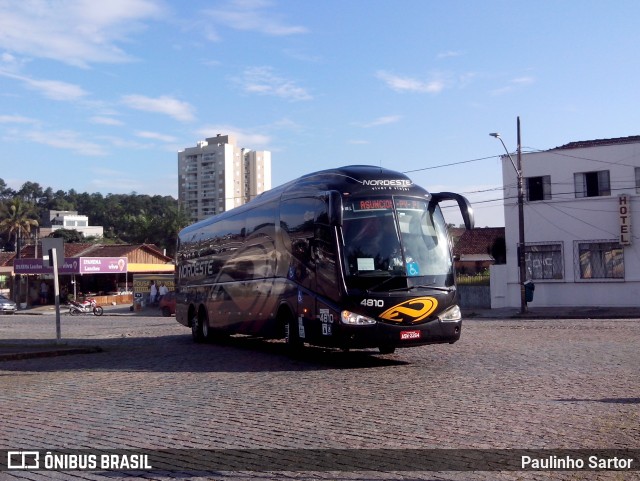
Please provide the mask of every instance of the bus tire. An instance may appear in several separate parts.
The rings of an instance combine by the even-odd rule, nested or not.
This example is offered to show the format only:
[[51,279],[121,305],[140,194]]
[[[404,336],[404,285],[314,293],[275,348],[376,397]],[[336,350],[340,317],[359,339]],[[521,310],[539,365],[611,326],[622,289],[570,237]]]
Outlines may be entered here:
[[378,349],[380,354],[392,354],[395,352],[396,348],[393,346],[379,346]]
[[293,315],[289,315],[285,324],[285,340],[287,347],[288,352],[292,355],[299,354],[302,349],[304,345],[303,341],[299,336],[298,325],[298,321]]
[[201,324],[201,328],[203,341],[209,341],[212,337],[212,331],[209,325],[208,318],[206,314],[205,313],[202,317]]
[[192,318],[191,323],[192,337],[195,343],[200,343],[204,342],[205,338],[203,332],[202,325],[202,321],[197,314]]

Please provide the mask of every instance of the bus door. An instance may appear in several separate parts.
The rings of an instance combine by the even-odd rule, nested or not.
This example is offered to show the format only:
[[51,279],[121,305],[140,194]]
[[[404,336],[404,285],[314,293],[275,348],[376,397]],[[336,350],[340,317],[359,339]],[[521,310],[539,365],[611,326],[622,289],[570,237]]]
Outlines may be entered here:
[[322,202],[319,198],[300,198],[288,199],[282,202],[280,213],[280,223],[283,234],[283,242],[288,264],[287,277],[291,284],[292,294],[291,304],[295,307],[298,320],[299,334],[300,338],[307,339],[307,335],[316,311],[316,270],[313,247],[314,230],[316,211]]
[[292,199],[283,202],[281,210],[281,225],[285,233],[285,248],[290,251],[290,257],[288,277],[297,284],[296,300],[299,334],[304,339],[324,340],[328,342],[334,331],[333,323],[339,321],[339,312],[330,306],[336,305],[339,297],[339,286],[337,273],[335,227],[330,226],[328,215],[328,203],[325,198],[312,198]]
[[340,313],[337,307],[340,297],[340,285],[338,275],[337,248],[336,229],[325,221],[324,217],[320,216],[316,222],[312,247],[316,272],[316,317],[319,322],[318,330],[315,334],[320,337],[323,344],[327,343],[332,344],[333,335],[337,334],[335,327],[340,318]]

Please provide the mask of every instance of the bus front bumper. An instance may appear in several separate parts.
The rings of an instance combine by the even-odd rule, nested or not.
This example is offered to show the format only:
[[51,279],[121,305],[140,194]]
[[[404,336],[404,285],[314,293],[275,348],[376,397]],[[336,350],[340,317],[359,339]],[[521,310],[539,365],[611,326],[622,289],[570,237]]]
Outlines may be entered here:
[[439,343],[453,343],[459,340],[461,334],[462,320],[450,321],[444,321],[436,319],[431,321],[417,325],[396,325],[379,322],[373,325],[353,326],[341,325],[340,332],[341,343],[344,347],[353,348],[367,348],[385,346],[400,348]]

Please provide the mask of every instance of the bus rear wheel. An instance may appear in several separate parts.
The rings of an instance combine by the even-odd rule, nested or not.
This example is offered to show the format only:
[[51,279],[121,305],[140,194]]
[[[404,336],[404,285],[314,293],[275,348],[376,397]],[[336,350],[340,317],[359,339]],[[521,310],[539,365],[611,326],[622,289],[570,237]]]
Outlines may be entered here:
[[205,338],[203,330],[203,321],[199,318],[196,314],[191,321],[191,328],[193,341],[197,343],[201,343],[205,341]]

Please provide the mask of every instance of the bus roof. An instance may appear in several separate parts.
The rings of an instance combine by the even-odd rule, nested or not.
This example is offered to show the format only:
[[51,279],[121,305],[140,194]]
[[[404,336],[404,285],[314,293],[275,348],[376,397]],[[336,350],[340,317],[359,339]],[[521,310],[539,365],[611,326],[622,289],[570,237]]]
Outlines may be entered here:
[[380,194],[387,193],[417,195],[429,199],[430,195],[425,189],[413,183],[409,177],[402,173],[376,166],[366,165],[349,165],[310,173],[264,192],[249,202],[233,209],[200,221],[185,228],[181,231],[180,236],[216,221],[227,219],[277,198],[289,198],[301,195],[334,190],[344,194],[352,195],[365,194]]

